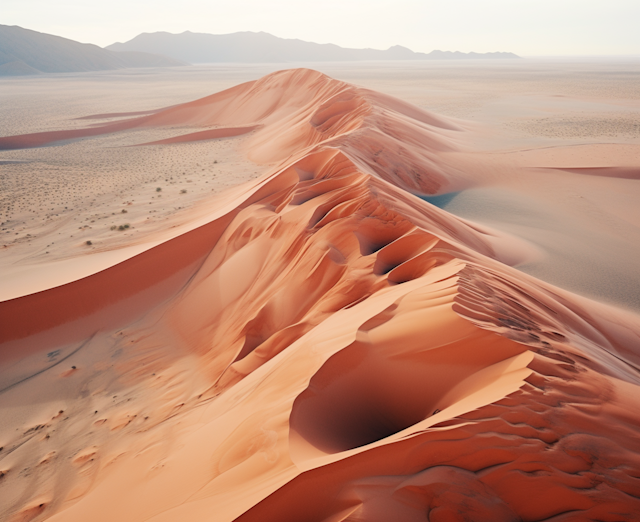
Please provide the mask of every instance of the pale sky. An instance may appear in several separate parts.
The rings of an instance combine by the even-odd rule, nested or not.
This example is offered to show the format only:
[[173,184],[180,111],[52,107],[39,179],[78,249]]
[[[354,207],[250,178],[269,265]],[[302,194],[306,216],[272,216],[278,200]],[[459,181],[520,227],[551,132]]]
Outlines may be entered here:
[[398,43],[415,51],[429,52],[434,49],[469,52],[511,51],[523,56],[576,55],[640,55],[640,0],[310,0],[0,0],[0,24],[15,25],[102,46],[130,39],[142,32],[166,31],[176,33],[186,31],[223,34],[241,31],[264,31],[283,38],[294,38],[321,43],[334,43],[344,47],[385,49]]

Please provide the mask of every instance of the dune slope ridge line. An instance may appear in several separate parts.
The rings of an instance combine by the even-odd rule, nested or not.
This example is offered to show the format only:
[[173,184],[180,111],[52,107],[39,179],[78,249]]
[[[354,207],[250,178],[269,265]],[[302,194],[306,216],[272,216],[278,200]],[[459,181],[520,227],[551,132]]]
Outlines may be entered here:
[[253,160],[274,165],[265,176],[229,193],[224,207],[213,208],[207,222],[157,242],[130,258],[74,281],[0,303],[0,406],[13,412],[0,429],[0,507],[7,520],[98,521],[287,521],[350,522],[484,520],[510,521],[631,520],[640,510],[639,404],[640,324],[635,315],[595,303],[528,276],[512,267],[533,255],[526,245],[456,217],[421,198],[468,188],[477,182],[454,153],[466,150],[465,123],[436,116],[391,97],[348,84],[307,69],[279,72],[196,101],[87,128],[0,138],[1,149],[32,147],[148,126],[184,126],[184,132],[147,146],[176,146],[189,141],[246,136],[246,151]]

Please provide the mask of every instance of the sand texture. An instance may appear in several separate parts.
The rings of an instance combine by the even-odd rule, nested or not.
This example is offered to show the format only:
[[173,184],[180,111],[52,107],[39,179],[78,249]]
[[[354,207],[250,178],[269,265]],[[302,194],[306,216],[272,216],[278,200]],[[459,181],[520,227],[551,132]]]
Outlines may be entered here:
[[[508,127],[430,111],[391,95],[302,68],[273,73],[186,103],[108,111],[59,127],[24,129],[0,138],[1,162],[42,161],[63,149],[128,157],[127,187],[65,169],[66,191],[77,190],[75,207],[36,212],[32,202],[12,199],[2,227],[15,230],[19,206],[21,230],[0,248],[0,518],[10,521],[98,522],[249,521],[381,522],[634,520],[640,510],[640,320],[637,298],[639,146],[633,135],[604,143],[553,141],[533,123],[514,137]],[[598,301],[599,285],[571,292],[610,259],[611,272],[599,282],[612,290]]]

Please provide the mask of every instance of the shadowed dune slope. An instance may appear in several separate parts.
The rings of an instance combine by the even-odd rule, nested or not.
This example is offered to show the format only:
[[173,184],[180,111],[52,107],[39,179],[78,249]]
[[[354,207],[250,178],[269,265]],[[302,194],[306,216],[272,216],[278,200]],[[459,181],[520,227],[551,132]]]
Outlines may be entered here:
[[[268,174],[229,196],[228,206],[206,224],[153,247],[106,270],[61,286],[0,303],[0,412],[21,403],[22,412],[9,414],[0,431],[1,513],[10,520],[95,521],[388,521],[507,521],[632,520],[640,510],[639,317],[592,302],[521,273],[509,264],[526,261],[531,252],[510,238],[497,236],[427,203],[413,194],[434,194],[473,183],[473,179],[446,158],[449,151],[464,150],[464,125],[430,114],[392,98],[330,79],[311,70],[283,71],[203,99],[121,122],[85,129],[83,137],[140,126],[183,125],[219,129],[255,127],[247,142],[249,155],[275,164]],[[25,146],[68,138],[61,133],[3,138],[5,146]]]

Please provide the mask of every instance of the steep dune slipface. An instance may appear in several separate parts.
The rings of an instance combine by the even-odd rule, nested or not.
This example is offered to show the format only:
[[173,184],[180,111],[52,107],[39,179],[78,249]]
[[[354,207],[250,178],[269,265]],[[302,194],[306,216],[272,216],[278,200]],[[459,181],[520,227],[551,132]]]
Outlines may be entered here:
[[[640,460],[638,456],[638,342],[640,327],[637,317],[597,305],[522,274],[506,263],[529,255],[508,238],[500,238],[428,204],[413,194],[434,194],[472,183],[446,152],[463,149],[463,127],[389,98],[303,70],[280,72],[205,99],[97,129],[107,133],[131,125],[218,125],[233,128],[255,126],[248,151],[255,159],[278,162],[273,171],[234,198],[207,223],[95,275],[0,304],[3,321],[3,407],[29,396],[25,414],[2,431],[4,487],[8,493],[4,513],[16,520],[242,520],[319,521],[572,520],[631,520],[640,509]],[[3,143],[33,143],[31,138],[13,137]]]

